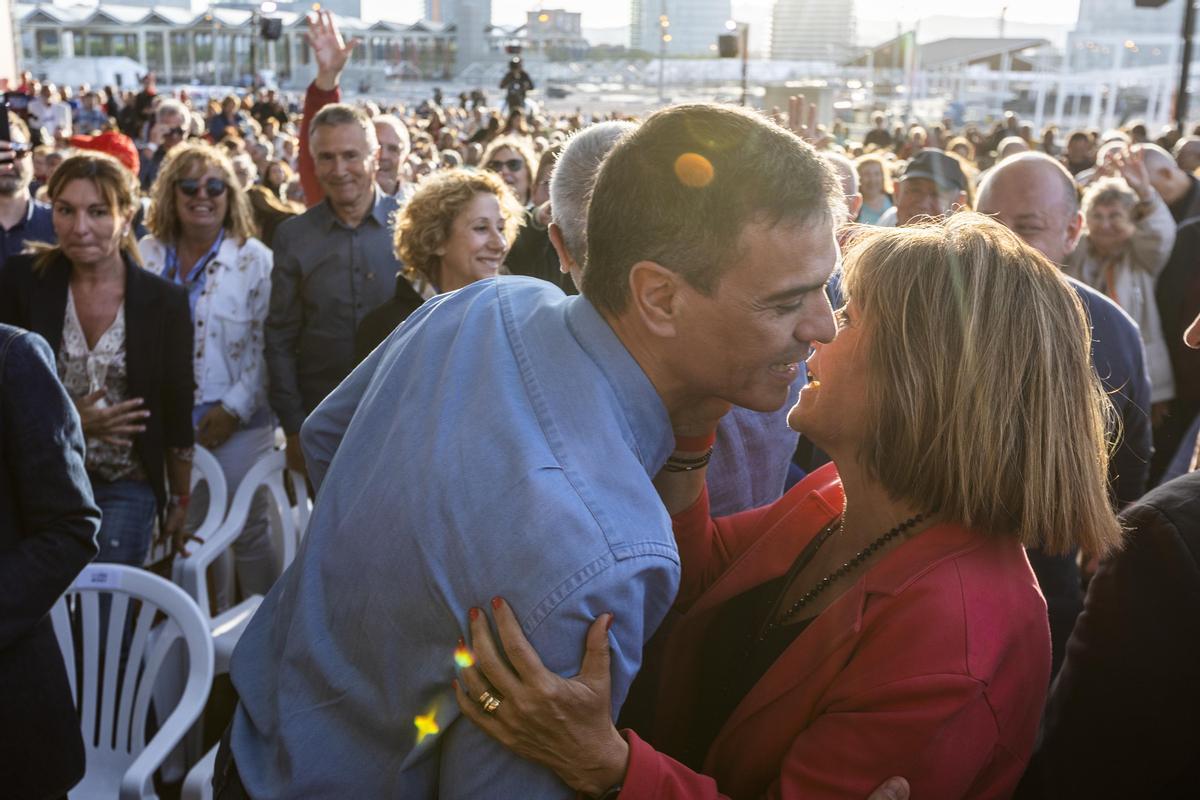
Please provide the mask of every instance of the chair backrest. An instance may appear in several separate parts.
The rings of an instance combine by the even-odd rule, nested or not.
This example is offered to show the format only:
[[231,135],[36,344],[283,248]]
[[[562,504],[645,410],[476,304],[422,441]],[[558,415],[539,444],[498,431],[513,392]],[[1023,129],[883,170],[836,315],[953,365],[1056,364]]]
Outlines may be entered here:
[[[261,457],[248,471],[237,487],[224,520],[211,535],[204,537],[203,545],[193,546],[191,557],[176,560],[175,580],[206,612],[209,606],[205,571],[215,558],[235,541],[245,527],[255,495],[260,489],[266,491],[270,499],[268,504],[271,527],[281,533],[281,567],[286,568],[294,558],[311,514],[306,483],[302,475],[287,469],[285,453],[273,450]],[[293,506],[284,483],[285,475],[297,503]]]
[[202,539],[210,535],[223,522],[228,502],[229,488],[226,483],[224,472],[213,454],[209,451],[197,445],[194,450],[191,478],[191,493],[194,495],[199,484],[206,484],[209,499],[205,515],[194,535]]
[[[228,501],[228,490],[223,471],[211,452],[198,445],[194,449],[190,486],[191,493],[195,495],[197,487],[202,484],[207,487],[209,501],[204,518],[198,528],[194,531],[194,535],[202,539],[207,538],[223,521]],[[152,564],[165,560],[171,552],[171,542],[163,538],[152,546],[145,563]]]
[[[153,795],[151,776],[202,713],[214,676],[214,649],[207,622],[194,601],[177,586],[144,570],[116,564],[88,565],[51,611],[53,626],[61,648],[80,719],[86,754],[87,774],[73,795],[131,798]],[[173,709],[154,708],[157,730],[147,742],[146,733],[155,682],[169,650],[180,640],[186,648],[187,677],[182,696]]]

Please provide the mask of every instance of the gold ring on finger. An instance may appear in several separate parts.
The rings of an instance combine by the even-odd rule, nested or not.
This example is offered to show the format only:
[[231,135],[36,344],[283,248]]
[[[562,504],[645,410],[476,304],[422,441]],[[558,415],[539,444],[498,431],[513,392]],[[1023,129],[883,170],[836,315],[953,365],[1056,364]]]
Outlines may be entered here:
[[501,700],[489,692],[485,690],[481,694],[478,700],[484,712],[490,714],[494,714],[501,704]]

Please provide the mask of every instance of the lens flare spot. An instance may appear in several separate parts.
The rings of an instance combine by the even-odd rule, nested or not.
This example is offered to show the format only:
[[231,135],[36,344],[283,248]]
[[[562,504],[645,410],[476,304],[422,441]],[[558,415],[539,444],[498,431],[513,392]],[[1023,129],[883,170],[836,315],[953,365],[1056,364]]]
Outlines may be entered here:
[[441,731],[435,717],[435,711],[430,713],[414,717],[414,724],[417,730],[417,736],[416,740],[417,744],[421,744],[426,737],[436,735]]
[[710,161],[702,155],[692,152],[680,154],[674,163],[674,171],[677,178],[684,185],[693,188],[702,188],[706,186],[714,179],[714,168]]
[[464,645],[459,645],[454,652],[454,660],[458,668],[463,669],[471,667],[475,664],[475,658],[469,649]]

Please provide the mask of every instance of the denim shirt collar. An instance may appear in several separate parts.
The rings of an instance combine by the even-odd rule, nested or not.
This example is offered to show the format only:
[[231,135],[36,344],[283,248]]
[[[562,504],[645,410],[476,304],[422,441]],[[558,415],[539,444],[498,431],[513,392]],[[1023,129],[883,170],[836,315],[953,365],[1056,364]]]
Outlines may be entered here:
[[567,326],[581,347],[605,375],[613,389],[632,436],[632,441],[628,442],[652,479],[657,474],[674,449],[674,437],[667,410],[653,384],[605,319],[586,298],[581,295],[569,299],[566,314]]

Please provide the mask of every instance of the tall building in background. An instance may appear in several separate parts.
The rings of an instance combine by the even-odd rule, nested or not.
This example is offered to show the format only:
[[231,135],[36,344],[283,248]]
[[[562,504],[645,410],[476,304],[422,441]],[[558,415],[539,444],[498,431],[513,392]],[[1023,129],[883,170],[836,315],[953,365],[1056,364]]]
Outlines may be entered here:
[[660,16],[666,14],[670,24],[667,31],[671,38],[666,50],[669,56],[705,56],[714,54],[717,37],[725,32],[725,24],[732,16],[731,0],[631,0],[630,47],[656,54],[660,52]]
[[1163,64],[1171,61],[1174,48],[1180,39],[1185,0],[1170,0],[1158,8],[1135,7],[1133,0],[1081,0],[1075,28],[1068,34],[1067,52],[1070,65],[1076,70],[1113,68],[1117,48],[1123,50],[1120,61],[1122,68]]
[[489,55],[485,31],[491,24],[492,15],[491,0],[425,0],[425,18],[432,21],[456,25],[457,63],[460,69],[474,62],[483,60]]
[[777,0],[772,13],[771,58],[779,60],[804,60],[842,62],[851,54],[855,36],[854,0]]

